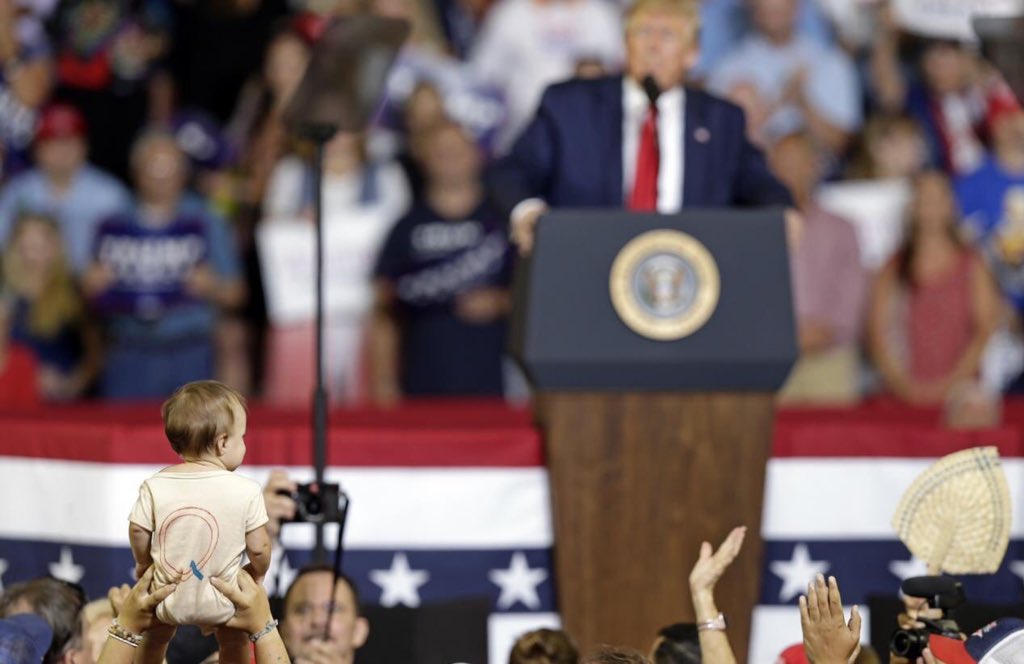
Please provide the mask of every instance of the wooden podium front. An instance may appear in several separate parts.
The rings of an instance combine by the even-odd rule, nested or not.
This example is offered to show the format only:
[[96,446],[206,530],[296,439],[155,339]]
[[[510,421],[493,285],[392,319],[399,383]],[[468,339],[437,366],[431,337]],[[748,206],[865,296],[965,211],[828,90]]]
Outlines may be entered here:
[[[715,590],[719,606],[728,618],[730,639],[740,662],[745,661],[752,613],[761,588],[761,514],[766,463],[770,452],[774,415],[773,394],[786,377],[796,354],[788,265],[781,211],[701,211],[669,217],[621,212],[561,211],[540,220],[535,254],[518,269],[512,348],[537,390],[536,418],[545,436],[554,515],[557,600],[564,626],[586,652],[599,644],[625,645],[647,651],[661,626],[694,620],[687,579],[703,540],[718,546],[734,525],[749,527],[743,551]],[[609,292],[611,266],[633,237],[660,230],[677,230],[698,241],[714,258],[721,281],[720,299],[707,322],[692,334],[674,341],[651,340],[629,328],[613,308]]]
[[716,589],[719,606],[729,620],[730,637],[740,662],[745,661],[751,614],[760,590],[761,543],[760,534],[762,494],[774,412],[772,397],[764,394],[584,393],[563,392],[542,394],[536,413],[545,433],[554,512],[556,573],[560,609],[564,626],[586,650],[600,643],[628,645],[647,651],[658,628],[672,623],[694,621],[687,576],[698,556],[700,542],[707,540],[718,546],[733,525],[748,525],[743,551]]

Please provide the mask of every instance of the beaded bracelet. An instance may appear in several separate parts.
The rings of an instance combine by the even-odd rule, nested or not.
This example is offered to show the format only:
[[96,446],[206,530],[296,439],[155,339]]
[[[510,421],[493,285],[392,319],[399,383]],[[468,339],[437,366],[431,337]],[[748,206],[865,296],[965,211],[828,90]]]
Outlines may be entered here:
[[117,640],[137,648],[143,642],[144,636],[140,634],[135,634],[125,629],[115,618],[108,630],[109,635],[113,637]]
[[268,622],[264,628],[260,631],[256,633],[249,635],[249,640],[255,644],[259,639],[273,631],[278,625],[278,620],[275,619]]

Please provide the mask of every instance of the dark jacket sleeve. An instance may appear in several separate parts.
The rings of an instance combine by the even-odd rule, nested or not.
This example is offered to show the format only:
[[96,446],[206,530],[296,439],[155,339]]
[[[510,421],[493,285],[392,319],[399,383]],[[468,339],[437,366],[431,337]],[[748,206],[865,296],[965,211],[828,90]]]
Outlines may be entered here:
[[537,112],[530,123],[516,141],[509,154],[493,163],[487,174],[487,184],[491,199],[507,220],[516,204],[526,199],[535,197],[546,198],[556,167],[556,135],[554,117],[551,106],[551,94],[545,93]]

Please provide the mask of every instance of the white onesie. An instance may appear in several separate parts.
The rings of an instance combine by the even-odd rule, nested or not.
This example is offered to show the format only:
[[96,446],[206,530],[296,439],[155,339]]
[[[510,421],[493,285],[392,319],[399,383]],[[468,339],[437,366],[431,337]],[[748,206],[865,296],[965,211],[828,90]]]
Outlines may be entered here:
[[224,469],[191,473],[161,471],[141,484],[138,499],[129,517],[130,521],[152,532],[151,553],[155,568],[152,586],[154,590],[177,581],[178,589],[157,606],[157,619],[168,624],[210,627],[225,624],[235,613],[235,606],[211,585],[210,578],[216,577],[235,585],[245,549],[245,535],[268,522],[261,485]]

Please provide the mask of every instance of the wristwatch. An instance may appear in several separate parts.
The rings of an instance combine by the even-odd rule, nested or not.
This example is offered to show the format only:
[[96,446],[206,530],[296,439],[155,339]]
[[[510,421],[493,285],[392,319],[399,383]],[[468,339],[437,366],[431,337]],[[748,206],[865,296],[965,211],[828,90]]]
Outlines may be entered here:
[[725,631],[727,627],[727,621],[725,616],[723,613],[719,613],[719,615],[715,618],[698,623],[697,627],[698,631]]

